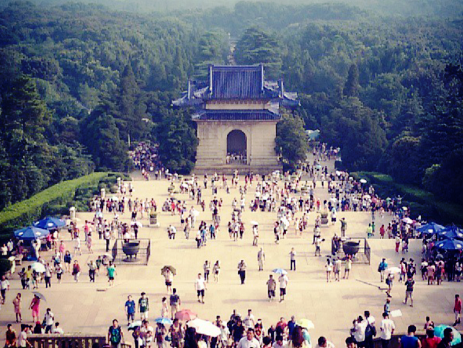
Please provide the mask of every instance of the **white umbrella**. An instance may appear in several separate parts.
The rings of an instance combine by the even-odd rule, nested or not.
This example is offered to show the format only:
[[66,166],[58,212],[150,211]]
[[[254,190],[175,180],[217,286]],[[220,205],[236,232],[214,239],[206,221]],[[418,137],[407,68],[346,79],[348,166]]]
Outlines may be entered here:
[[105,258],[105,257],[109,259],[110,260],[114,259],[113,258],[113,256],[111,254],[107,253],[103,254],[102,257]]
[[136,321],[132,322],[128,327],[128,330],[132,330],[136,328],[136,327],[140,327],[142,324],[142,322],[140,321]]
[[136,222],[132,222],[131,225],[131,226],[135,226],[136,224],[140,229],[142,227],[142,223],[139,221],[134,221]]
[[364,179],[360,179],[359,182],[363,184],[366,184],[367,182],[368,181]]
[[259,223],[255,221],[251,221],[251,225],[258,226],[259,224]]
[[403,222],[407,224],[412,224],[414,221],[411,219],[407,217],[407,218],[402,219]]
[[219,336],[221,334],[221,330],[215,325],[211,322],[197,318],[187,322],[187,326],[195,328],[196,332],[199,334],[215,337]]
[[34,270],[39,273],[44,273],[46,271],[45,267],[42,263],[38,262],[34,262],[31,266],[32,270]]
[[385,271],[386,274],[399,274],[401,273],[401,269],[397,267],[389,267],[391,268],[387,268]]

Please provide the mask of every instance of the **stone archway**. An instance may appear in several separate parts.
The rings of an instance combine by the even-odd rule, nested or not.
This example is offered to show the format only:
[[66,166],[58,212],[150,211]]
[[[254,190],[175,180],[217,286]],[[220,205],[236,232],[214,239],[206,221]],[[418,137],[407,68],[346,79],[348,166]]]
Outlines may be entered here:
[[227,164],[232,163],[236,163],[247,164],[247,138],[244,132],[236,129],[229,132],[227,136]]

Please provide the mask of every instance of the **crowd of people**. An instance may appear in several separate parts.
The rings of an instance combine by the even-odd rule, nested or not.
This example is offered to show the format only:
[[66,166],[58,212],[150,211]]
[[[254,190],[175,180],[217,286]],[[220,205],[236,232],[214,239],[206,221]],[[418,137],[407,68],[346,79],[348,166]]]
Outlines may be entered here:
[[[321,227],[329,224],[336,225],[338,211],[371,211],[371,221],[367,229],[367,237],[374,237],[378,231],[381,238],[395,238],[397,251],[407,252],[408,240],[417,237],[416,228],[419,224],[407,223],[411,209],[402,207],[402,197],[383,199],[376,194],[373,187],[352,178],[348,173],[337,171],[329,173],[327,166],[322,166],[320,161],[337,156],[337,149],[323,147],[316,149],[313,163],[306,163],[295,175],[275,173],[264,176],[249,173],[243,176],[235,173],[230,180],[225,175],[195,176],[183,179],[163,168],[158,161],[155,146],[140,144],[132,154],[134,164],[148,181],[152,172],[157,180],[163,177],[171,181],[170,195],[161,206],[161,210],[179,218],[179,223],[167,226],[169,239],[175,240],[177,229],[183,231],[186,240],[195,240],[197,249],[211,245],[219,233],[222,219],[223,199],[219,197],[219,190],[227,195],[236,194],[232,201],[232,212],[225,223],[230,240],[241,241],[248,227],[243,220],[243,213],[248,210],[252,213],[269,212],[276,214],[273,223],[274,242],[278,244],[291,233],[301,236],[309,230],[309,216],[315,215],[312,244],[315,256],[320,257],[324,240]],[[47,260],[37,251],[37,262],[43,264],[44,272],[38,271],[30,266],[23,268],[19,273],[22,289],[50,288],[54,274],[58,284],[65,277],[72,276],[77,283],[84,270],[77,257],[87,252],[91,257],[86,266],[89,282],[102,275],[106,276],[109,287],[114,284],[117,272],[110,253],[112,242],[116,239],[127,241],[138,238],[141,219],[158,210],[156,199],[137,199],[131,183],[121,183],[117,196],[96,196],[89,204],[93,212],[93,219],[86,221],[79,227],[77,223],[71,223],[68,230],[70,242],[63,235],[66,231],[53,231],[46,242],[53,255]],[[133,325],[136,317],[140,316],[141,324],[133,328],[135,347],[165,346],[194,348],[206,345],[212,347],[255,348],[312,347],[335,348],[324,336],[312,343],[307,329],[297,324],[294,316],[287,322],[283,319],[267,327],[249,311],[245,318],[234,311],[227,323],[218,316],[214,324],[222,331],[218,337],[201,336],[175,317],[181,306],[180,296],[173,286],[174,274],[164,271],[167,293],[157,305],[161,307],[159,318],[171,318],[172,325],[156,322],[156,329],[151,326],[149,313],[150,307],[148,296],[143,291],[137,305],[130,295],[124,305],[129,325]],[[354,321],[346,344],[350,348],[357,346],[371,348],[373,337],[381,337],[383,348],[387,348],[395,327],[390,317],[392,290],[395,274],[386,272],[388,268],[385,258],[377,269],[388,286],[387,297],[382,320],[377,331],[375,320],[368,311]],[[423,242],[422,279],[438,285],[444,279],[460,281],[462,263],[460,259],[444,262],[433,250],[433,239]],[[348,279],[353,263],[352,256],[342,254],[341,244],[346,236],[348,222],[344,218],[340,220],[340,233],[332,238],[331,256],[326,259],[325,269],[327,282]],[[48,308],[44,320],[40,322],[40,297],[35,296],[30,306],[34,328],[25,324],[17,338],[21,347],[28,334],[40,326],[46,333],[63,331]],[[213,264],[206,260],[202,270],[193,281],[198,302],[204,304],[209,281],[219,282],[222,263],[218,260]],[[290,277],[284,269],[274,275],[270,274],[266,284],[269,301],[274,301],[279,287],[279,302],[285,301]],[[413,259],[407,262],[404,258],[400,263],[399,281],[404,283],[406,290],[404,303],[413,306],[414,277],[417,267]],[[252,234],[252,245],[256,247],[258,269],[264,271],[265,252],[259,241],[259,222],[252,222],[249,228]],[[108,342],[117,347],[124,338],[119,322],[115,319],[108,331]],[[93,247],[95,237],[105,241],[106,254],[93,257]],[[245,284],[248,264],[240,259],[237,266],[240,284]],[[13,301],[17,322],[22,320],[20,292]],[[297,253],[292,247],[288,258],[290,271],[296,271]],[[19,249],[20,245],[12,241],[0,249],[8,255]],[[323,200],[314,193],[318,184],[329,192],[329,199]],[[392,216],[392,221],[376,230],[376,220],[387,215]],[[3,302],[9,289],[8,280],[3,278],[1,284]],[[203,196],[204,190],[211,190],[211,199],[207,204]],[[179,194],[188,195],[186,199],[173,198],[178,186]],[[204,216],[209,209],[211,219],[201,218],[195,202]],[[130,214],[130,223],[121,222],[121,217]],[[246,196],[252,189],[254,197],[247,203]],[[461,300],[459,307],[456,301],[454,310],[461,314]],[[10,327],[6,337],[13,337]],[[455,325],[460,323],[459,315],[455,320]],[[403,348],[416,348],[408,345]]]

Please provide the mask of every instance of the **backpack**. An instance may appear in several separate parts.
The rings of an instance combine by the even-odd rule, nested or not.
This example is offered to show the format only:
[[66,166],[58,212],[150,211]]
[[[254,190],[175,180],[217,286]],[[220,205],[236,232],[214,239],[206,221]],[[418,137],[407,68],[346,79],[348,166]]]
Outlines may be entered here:
[[368,324],[365,331],[365,337],[375,337],[377,333],[376,331],[376,327],[368,323]]

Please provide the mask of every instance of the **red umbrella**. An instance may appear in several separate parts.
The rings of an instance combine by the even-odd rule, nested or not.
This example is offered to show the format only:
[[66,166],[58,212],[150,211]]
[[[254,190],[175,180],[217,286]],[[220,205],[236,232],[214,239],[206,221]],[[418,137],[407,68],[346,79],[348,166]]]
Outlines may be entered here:
[[175,318],[183,321],[187,321],[195,319],[197,316],[197,314],[188,309],[184,309],[177,312],[176,311]]

